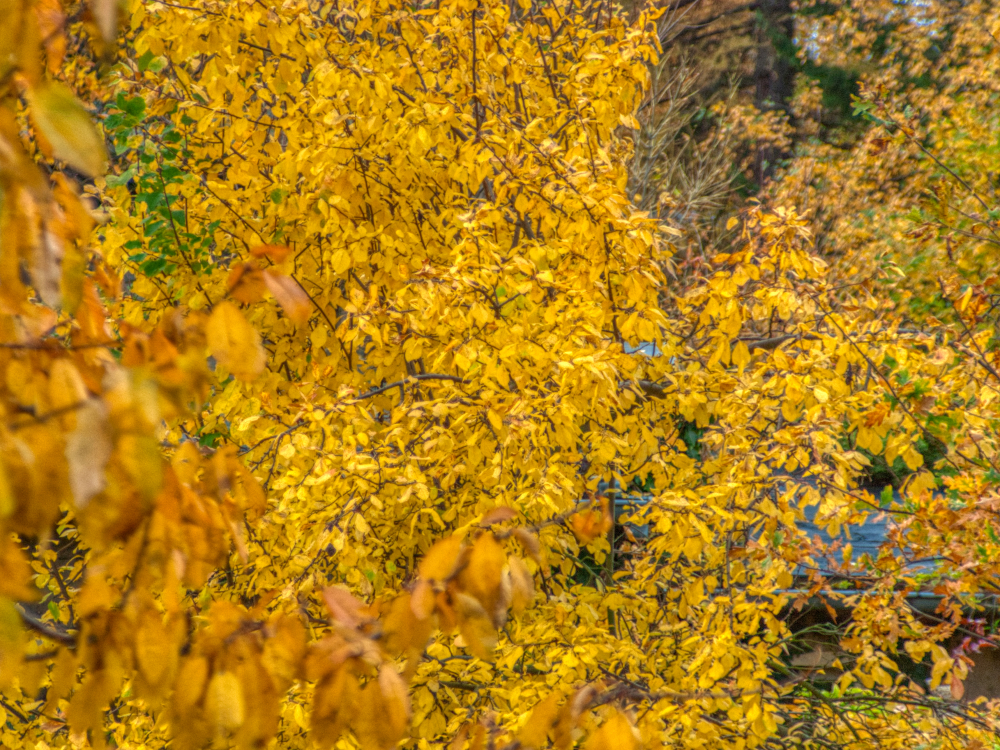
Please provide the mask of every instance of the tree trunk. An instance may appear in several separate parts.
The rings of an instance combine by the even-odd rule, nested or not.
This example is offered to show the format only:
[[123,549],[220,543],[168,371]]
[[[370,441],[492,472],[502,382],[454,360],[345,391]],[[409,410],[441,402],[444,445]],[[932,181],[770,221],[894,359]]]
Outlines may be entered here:
[[[794,14],[791,0],[760,0],[757,11],[758,17],[755,31],[757,52],[755,70],[755,104],[760,111],[782,110],[786,112],[793,93],[795,71],[791,54],[794,37]],[[758,149],[756,170],[758,185],[762,183],[773,174],[776,163],[786,155],[776,146],[762,146]]]

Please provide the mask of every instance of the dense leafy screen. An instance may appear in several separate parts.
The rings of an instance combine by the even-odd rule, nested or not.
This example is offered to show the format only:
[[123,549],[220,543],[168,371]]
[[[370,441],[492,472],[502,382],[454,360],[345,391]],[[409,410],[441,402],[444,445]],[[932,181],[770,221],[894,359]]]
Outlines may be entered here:
[[[992,708],[960,700],[977,653],[994,647],[987,620],[996,586],[998,492],[997,209],[994,179],[996,14],[990,5],[828,3],[797,10],[797,38],[776,34],[764,3],[756,40],[801,79],[786,112],[700,100],[667,40],[688,39],[681,6],[491,0],[312,2],[4,2],[0,32],[0,520],[0,742],[9,747],[412,747],[636,750],[640,747],[988,747],[996,743]],[[862,529],[884,528],[878,545],[854,548]],[[841,105],[859,76],[851,121]],[[803,628],[795,613],[822,613]]]

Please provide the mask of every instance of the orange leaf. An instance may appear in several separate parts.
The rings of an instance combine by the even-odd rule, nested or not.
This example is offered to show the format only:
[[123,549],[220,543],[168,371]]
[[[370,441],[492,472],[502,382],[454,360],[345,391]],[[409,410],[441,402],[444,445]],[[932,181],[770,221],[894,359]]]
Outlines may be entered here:
[[501,588],[505,558],[504,549],[491,533],[487,532],[480,535],[473,545],[466,567],[462,570],[459,581],[462,587],[466,592],[472,595],[482,604],[495,626],[501,625],[505,615],[506,602],[501,602]]
[[264,244],[255,247],[251,249],[251,255],[257,258],[266,257],[276,264],[281,263],[291,252],[291,248],[281,245]]
[[457,568],[462,545],[459,537],[453,536],[439,541],[432,546],[419,565],[418,570],[421,579],[443,581],[453,575]]
[[585,750],[639,750],[641,744],[638,732],[625,715],[619,711],[615,711],[591,737]]
[[518,739],[523,747],[528,749],[541,748],[546,745],[550,734],[557,724],[560,713],[559,707],[560,693],[554,692],[549,695],[534,708],[528,720],[518,735]]
[[600,507],[591,509],[574,514],[569,520],[570,527],[581,543],[586,544],[607,533],[611,528],[613,523],[608,499],[603,496],[599,499]]
[[227,288],[229,295],[238,301],[245,304],[251,304],[259,301],[263,298],[266,288],[262,272],[250,263],[241,263],[232,268],[227,280]]

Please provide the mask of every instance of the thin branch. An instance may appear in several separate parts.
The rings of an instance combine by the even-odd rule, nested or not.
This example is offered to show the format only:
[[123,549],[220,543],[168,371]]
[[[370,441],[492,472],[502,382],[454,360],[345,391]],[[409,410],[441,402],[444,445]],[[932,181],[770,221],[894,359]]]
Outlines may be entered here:
[[435,380],[455,382],[461,384],[468,384],[470,381],[461,377],[443,374],[428,373],[426,374],[416,374],[400,380],[392,382],[371,390],[356,397],[357,400],[362,400],[376,396],[396,388],[402,388],[408,383],[412,381],[431,381]]
[[16,608],[23,622],[31,629],[47,638],[63,645],[72,646],[76,646],[76,637],[69,633],[56,628],[54,625],[45,622],[29,612],[20,604],[15,604]]
[[[749,351],[759,350],[774,350],[784,342],[796,340],[819,340],[818,336],[811,334],[788,334],[764,339],[737,339],[737,341],[744,343]],[[667,387],[659,383],[648,380],[639,380],[634,382],[646,396],[657,398],[665,398],[669,392]],[[622,383],[621,387],[626,388],[629,383]]]

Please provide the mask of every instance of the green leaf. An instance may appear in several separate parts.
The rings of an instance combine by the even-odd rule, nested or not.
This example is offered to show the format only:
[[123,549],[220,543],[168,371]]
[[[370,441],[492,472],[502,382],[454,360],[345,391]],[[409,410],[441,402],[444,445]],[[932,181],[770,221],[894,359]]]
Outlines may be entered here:
[[881,493],[880,502],[881,507],[887,507],[891,505],[894,495],[893,489],[891,485],[886,485]]
[[140,71],[144,71],[148,68],[150,63],[154,57],[153,52],[147,49],[136,61],[136,62]]
[[30,90],[29,95],[33,118],[39,129],[52,146],[54,155],[85,175],[93,177],[103,174],[107,163],[107,154],[103,140],[86,110],[67,87],[57,82],[44,82]]

